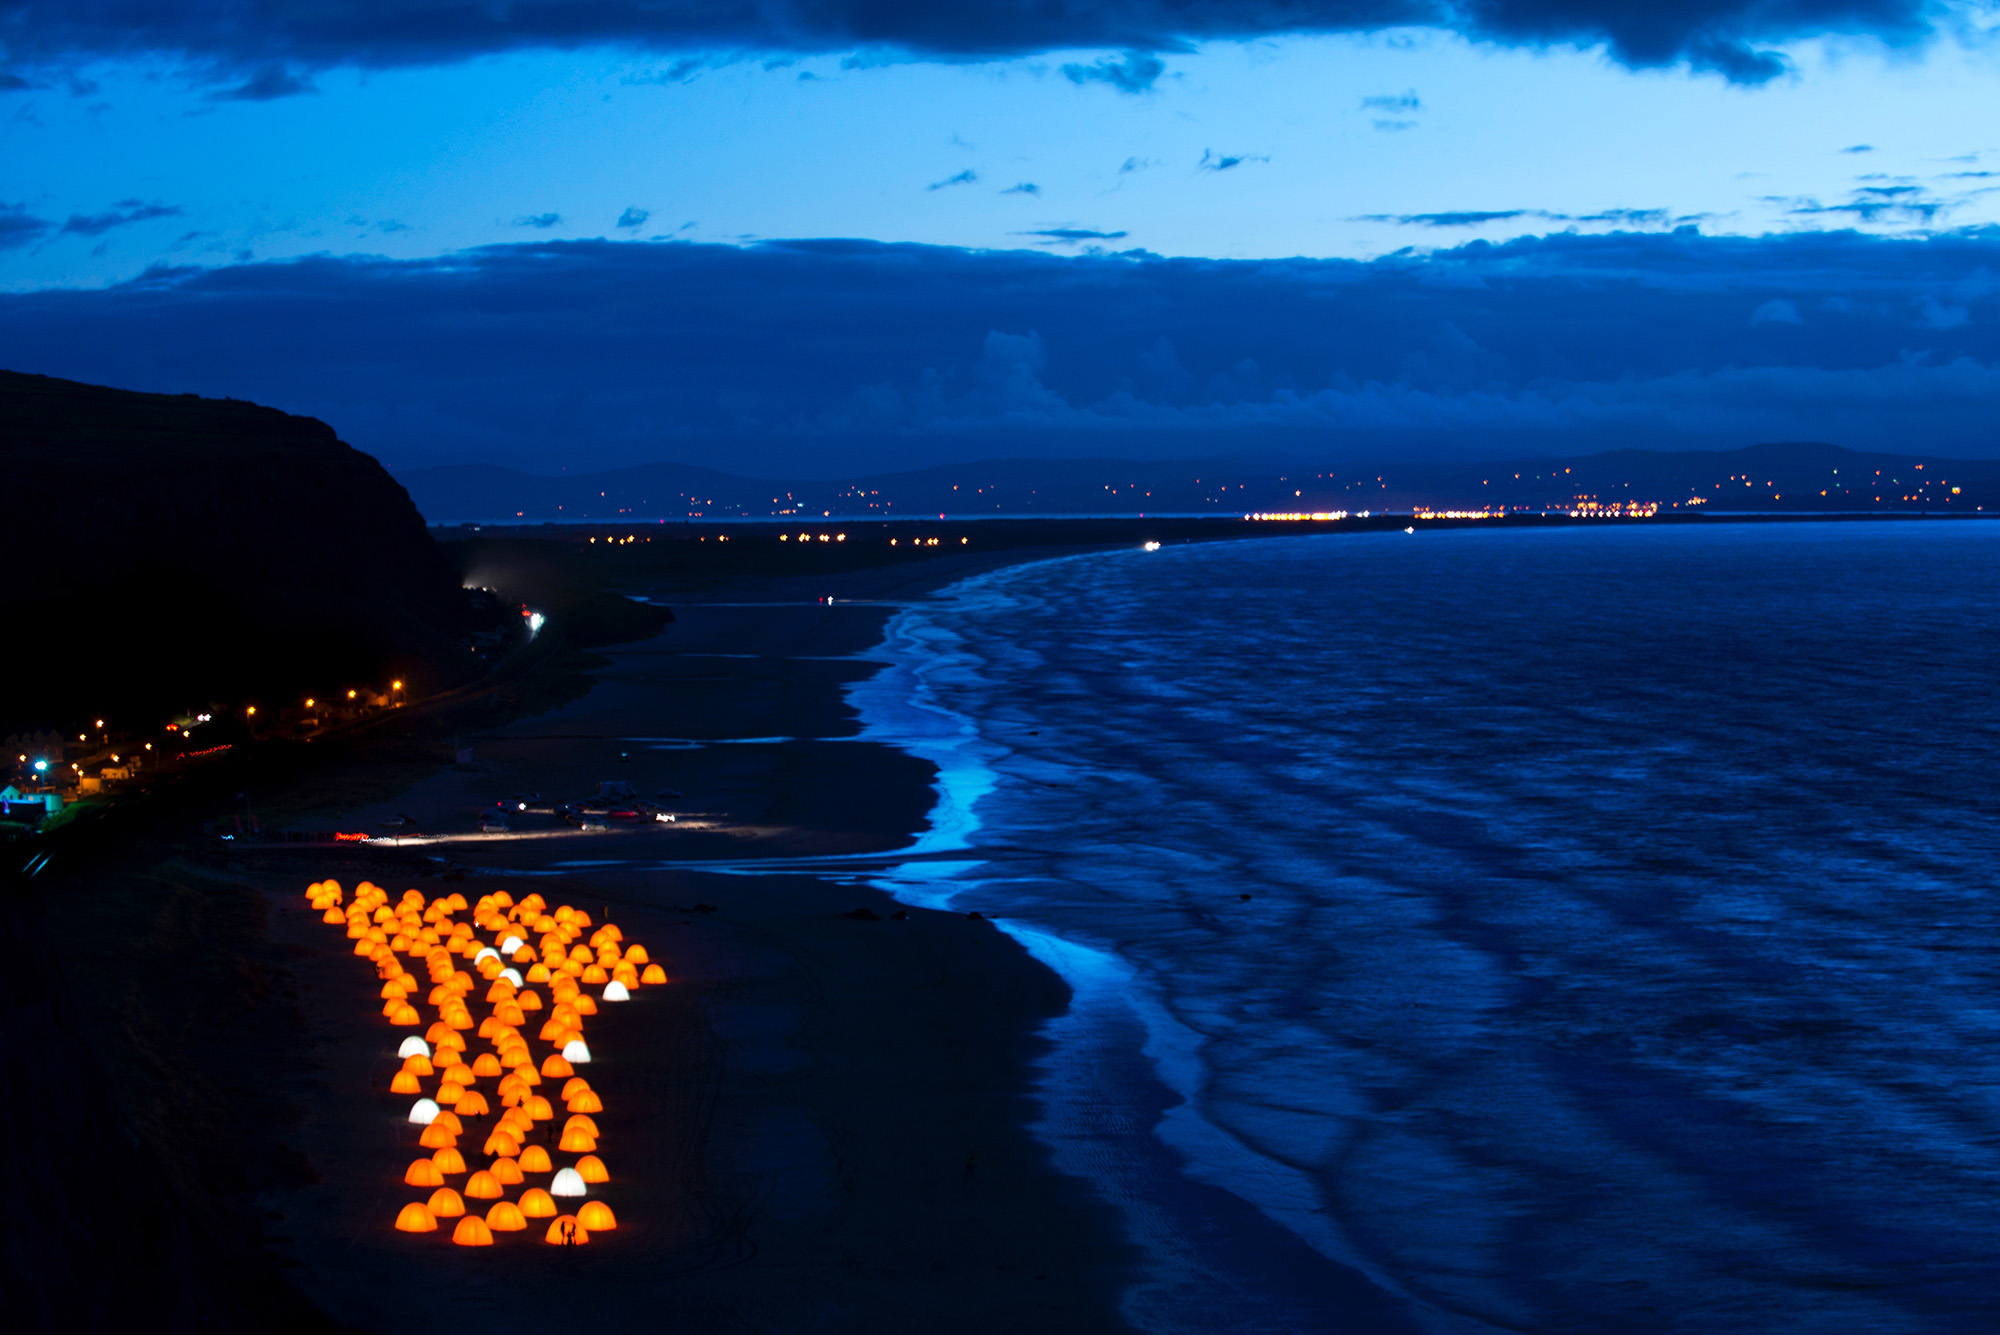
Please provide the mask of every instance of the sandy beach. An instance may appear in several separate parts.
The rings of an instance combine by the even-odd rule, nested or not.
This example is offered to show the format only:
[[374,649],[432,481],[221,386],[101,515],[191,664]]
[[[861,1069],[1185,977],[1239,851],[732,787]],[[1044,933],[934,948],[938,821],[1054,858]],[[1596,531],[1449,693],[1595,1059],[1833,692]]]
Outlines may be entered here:
[[[51,915],[47,930],[73,971],[151,961],[122,996],[86,993],[83,1023],[132,1106],[160,1113],[134,1120],[164,1159],[213,1189],[195,1141],[249,1164],[222,1214],[254,1202],[256,1244],[276,1263],[270,1310],[347,1329],[398,1330],[470,1322],[486,1329],[697,1330],[1113,1330],[1128,1256],[1114,1213],[1059,1173],[1029,1133],[1038,1026],[1065,1008],[1068,989],[987,920],[902,907],[842,874],[749,874],[764,859],[864,858],[908,845],[932,801],[928,765],[859,739],[839,687],[875,669],[862,659],[897,604],[1002,559],[959,558],[826,580],[726,583],[673,603],[679,620],[659,639],[609,650],[591,691],[564,707],[462,740],[474,756],[371,803],[288,813],[294,825],[373,830],[406,813],[419,837],[400,847],[244,845],[220,857],[196,844],[148,871],[197,911],[173,946],[110,927],[120,899],[99,866],[101,911]],[[380,1019],[375,972],[303,902],[305,884],[326,877],[436,895],[534,891],[616,922],[674,977],[590,1022],[615,1232],[571,1254],[521,1234],[478,1252],[391,1231],[418,1136],[387,1087],[399,1033]],[[514,793],[581,799],[603,779],[678,791],[686,825],[630,821],[581,835],[550,817],[516,816],[510,837],[478,834],[477,811]],[[200,999],[175,984],[175,960],[199,938],[227,942],[244,964]],[[129,1020],[149,989],[187,1014],[164,1021],[146,1053]]]

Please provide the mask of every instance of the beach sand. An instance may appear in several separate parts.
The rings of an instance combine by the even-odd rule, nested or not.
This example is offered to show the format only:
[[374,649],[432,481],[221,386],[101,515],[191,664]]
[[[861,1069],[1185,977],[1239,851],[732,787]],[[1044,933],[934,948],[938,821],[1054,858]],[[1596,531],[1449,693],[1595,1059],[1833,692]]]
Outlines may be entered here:
[[[549,713],[462,740],[474,754],[369,807],[291,813],[298,825],[379,830],[386,815],[407,812],[427,839],[391,848],[253,845],[154,871],[252,924],[259,1015],[209,1014],[193,1046],[242,1044],[237,1063],[211,1061],[209,1123],[239,1135],[244,1156],[298,1163],[284,1181],[255,1173],[262,1238],[296,1292],[338,1326],[370,1330],[1014,1331],[1123,1329],[1117,1301],[1133,1260],[1114,1211],[1055,1170],[1029,1129],[1039,1026],[1066,1008],[1066,986],[987,920],[898,906],[884,894],[837,874],[742,874],[754,861],[888,853],[922,830],[932,797],[928,765],[863,740],[839,689],[874,668],[850,657],[876,643],[894,604],[1001,560],[967,556],[822,580],[741,582],[672,601],[679,620],[655,641],[608,650],[590,693]],[[380,1019],[375,972],[301,898],[307,882],[326,877],[436,894],[534,891],[615,921],[674,977],[588,1023],[610,1202],[621,1227],[570,1253],[521,1233],[488,1251],[391,1231],[399,1206],[427,1194],[400,1182],[418,1148],[403,1099],[386,1094],[398,1032]],[[478,837],[476,810],[515,792],[581,798],[605,778],[682,792],[686,826],[622,821],[604,833],[575,834],[548,817],[517,817],[512,837]],[[58,949],[104,950],[52,921]],[[230,1100],[256,1112],[255,1125],[233,1127]],[[106,1000],[95,1025],[116,1031],[116,1007]],[[880,603],[814,603],[825,594]]]

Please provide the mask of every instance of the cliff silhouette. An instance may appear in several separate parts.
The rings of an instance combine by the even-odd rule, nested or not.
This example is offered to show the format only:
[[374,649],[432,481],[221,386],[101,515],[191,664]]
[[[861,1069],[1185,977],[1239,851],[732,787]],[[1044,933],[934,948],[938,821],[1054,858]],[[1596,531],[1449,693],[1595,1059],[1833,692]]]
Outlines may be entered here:
[[463,604],[456,574],[406,493],[374,459],[345,444],[322,422],[245,402],[124,391],[28,374],[0,372],[0,530],[8,535],[9,652],[0,668],[0,729],[66,723],[86,714],[114,713],[133,724],[171,711],[385,682],[397,675],[418,695],[456,683],[471,671],[458,632]]

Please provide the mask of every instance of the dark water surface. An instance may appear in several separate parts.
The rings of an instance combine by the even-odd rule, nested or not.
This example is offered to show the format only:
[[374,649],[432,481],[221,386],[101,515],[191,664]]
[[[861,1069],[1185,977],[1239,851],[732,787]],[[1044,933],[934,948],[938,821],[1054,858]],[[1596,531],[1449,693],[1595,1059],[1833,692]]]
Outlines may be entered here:
[[[1398,1323],[1343,1283],[1329,1256],[1401,1297],[1424,1329],[1567,1331],[1987,1331],[2000,1329],[2000,869],[1999,526],[1965,523],[1826,524],[1369,534],[1193,546],[1046,562],[980,577],[891,623],[895,666],[854,693],[871,727],[945,766],[932,848],[968,847],[961,866],[912,866],[899,890],[995,912],[1079,985],[1077,1014],[1056,1028],[1043,1130],[1064,1166],[1096,1178],[1153,1257],[1128,1309],[1151,1329],[1372,1329]],[[1217,1199],[1311,1258],[1303,1267],[1262,1244]]]

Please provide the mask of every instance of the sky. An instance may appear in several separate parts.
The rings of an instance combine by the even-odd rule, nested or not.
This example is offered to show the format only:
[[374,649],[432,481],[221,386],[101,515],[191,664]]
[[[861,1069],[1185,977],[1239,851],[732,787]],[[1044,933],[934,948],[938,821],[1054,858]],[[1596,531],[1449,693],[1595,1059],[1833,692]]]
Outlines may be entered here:
[[749,473],[825,475],[999,455],[1429,457],[1628,447],[1724,449],[1775,438],[1996,455],[1996,272],[2000,272],[2000,9],[1902,0],[1710,0],[1669,6],[1608,0],[1138,0],[1117,4],[693,3],[689,0],[464,4],[373,0],[0,0],[0,365],[137,388],[233,395],[316,415],[395,468],[478,461],[552,472],[675,459]]

